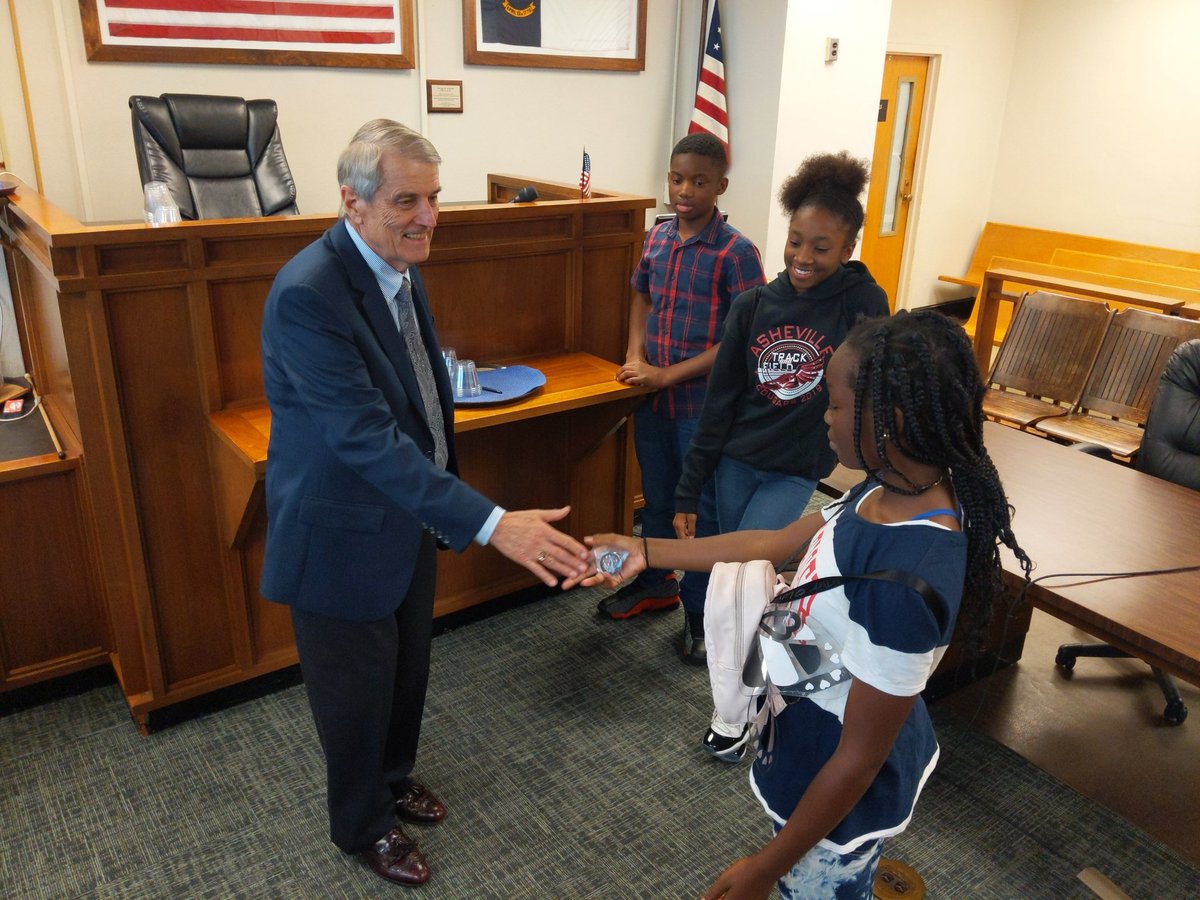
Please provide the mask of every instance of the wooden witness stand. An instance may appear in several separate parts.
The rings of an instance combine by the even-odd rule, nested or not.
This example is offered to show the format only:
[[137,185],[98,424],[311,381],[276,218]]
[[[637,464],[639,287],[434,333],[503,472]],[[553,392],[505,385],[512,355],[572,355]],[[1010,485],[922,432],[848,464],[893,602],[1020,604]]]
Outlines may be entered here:
[[[150,711],[293,664],[296,658],[288,611],[257,594],[265,534],[262,488],[269,423],[262,384],[259,339],[263,303],[278,268],[335,222],[331,215],[201,221],[154,229],[138,224],[82,225],[24,185],[0,207],[0,223],[23,349],[64,445],[66,459],[26,459],[0,469],[0,497],[16,522],[31,522],[44,562],[0,584],[0,691],[111,660],[138,726],[146,732]],[[460,410],[454,423],[463,478],[506,508],[572,506],[563,528],[573,534],[632,529],[634,482],[628,418],[645,390],[616,384],[614,374],[625,350],[630,275],[641,251],[648,198],[598,190],[584,202],[574,186],[491,174],[485,203],[443,207],[429,261],[421,266],[442,343],[479,362],[532,364],[547,375],[546,387],[514,404]],[[461,556],[443,555],[435,611],[442,615],[538,583],[531,574],[490,550],[473,546]],[[539,190],[536,204],[506,203],[530,182]]]

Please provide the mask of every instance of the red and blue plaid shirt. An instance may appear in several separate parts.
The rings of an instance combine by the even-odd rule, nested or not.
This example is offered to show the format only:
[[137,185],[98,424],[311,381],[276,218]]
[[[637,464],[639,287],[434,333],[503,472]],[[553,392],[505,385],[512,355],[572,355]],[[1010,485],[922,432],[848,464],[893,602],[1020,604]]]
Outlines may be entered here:
[[[759,253],[751,241],[716,214],[703,232],[681,243],[675,219],[655,225],[646,237],[643,253],[631,281],[634,290],[649,295],[652,305],[646,324],[645,352],[648,363],[662,368],[695,357],[720,341],[725,317],[735,296],[766,281]],[[695,418],[701,414],[708,377],[690,379],[659,391],[652,400],[652,409],[671,418]]]

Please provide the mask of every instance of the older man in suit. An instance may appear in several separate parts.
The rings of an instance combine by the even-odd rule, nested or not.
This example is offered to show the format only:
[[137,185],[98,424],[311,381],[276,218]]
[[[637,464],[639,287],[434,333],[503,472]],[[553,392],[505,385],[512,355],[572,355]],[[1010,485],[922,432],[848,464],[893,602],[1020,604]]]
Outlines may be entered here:
[[553,586],[561,575],[567,588],[584,575],[587,549],[549,524],[566,516],[568,509],[504,511],[456,477],[452,394],[417,265],[427,258],[438,214],[440,156],[426,138],[398,123],[380,119],[364,124],[337,162],[343,218],[281,269],[266,301],[262,332],[264,380],[272,417],[266,484],[268,527],[261,588],[264,597],[290,606],[302,670],[326,765],[331,840],[344,852],[361,854],[377,874],[400,883],[420,884],[429,878],[429,865],[395,820],[434,824],[447,815],[441,800],[412,777],[428,677],[437,543],[461,552],[472,541],[488,544]]

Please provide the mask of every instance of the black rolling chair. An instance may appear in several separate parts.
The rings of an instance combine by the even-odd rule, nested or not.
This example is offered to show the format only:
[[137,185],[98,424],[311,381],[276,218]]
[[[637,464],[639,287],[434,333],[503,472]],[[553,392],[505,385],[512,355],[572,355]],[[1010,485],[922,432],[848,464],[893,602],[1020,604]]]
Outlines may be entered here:
[[143,185],[151,181],[166,182],[184,220],[297,214],[296,190],[282,146],[277,121],[277,106],[273,100],[245,100],[239,97],[163,93],[160,97],[134,96],[129,99],[139,173]]
[[[1200,492],[1200,339],[1193,339],[1178,346],[1166,363],[1147,418],[1145,432],[1137,459],[1138,469]],[[1103,657],[1126,657],[1130,656],[1107,644],[1065,644],[1059,647],[1055,663],[1069,673],[1080,656]],[[1151,667],[1166,700],[1163,716],[1169,724],[1179,725],[1187,718],[1187,710],[1172,676],[1155,667]],[[1080,445],[1085,451],[1103,454],[1103,449]]]

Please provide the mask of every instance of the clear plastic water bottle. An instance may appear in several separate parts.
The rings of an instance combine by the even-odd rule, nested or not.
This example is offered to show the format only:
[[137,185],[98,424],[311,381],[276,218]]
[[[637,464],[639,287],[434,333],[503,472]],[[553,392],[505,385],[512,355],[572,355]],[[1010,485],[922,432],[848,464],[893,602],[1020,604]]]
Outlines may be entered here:
[[619,577],[622,568],[629,555],[627,551],[605,546],[593,548],[593,555],[597,571],[616,577]]

